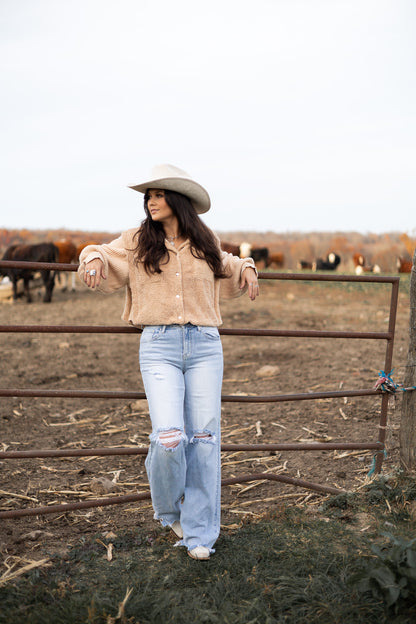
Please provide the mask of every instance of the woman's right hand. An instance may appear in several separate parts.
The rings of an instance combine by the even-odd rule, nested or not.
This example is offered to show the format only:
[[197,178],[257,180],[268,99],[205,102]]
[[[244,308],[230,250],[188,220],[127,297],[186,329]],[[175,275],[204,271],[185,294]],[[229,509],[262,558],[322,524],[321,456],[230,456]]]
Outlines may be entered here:
[[84,276],[84,281],[87,286],[91,288],[95,288],[99,286],[101,279],[107,279],[104,270],[104,264],[98,257],[89,262],[85,265]]

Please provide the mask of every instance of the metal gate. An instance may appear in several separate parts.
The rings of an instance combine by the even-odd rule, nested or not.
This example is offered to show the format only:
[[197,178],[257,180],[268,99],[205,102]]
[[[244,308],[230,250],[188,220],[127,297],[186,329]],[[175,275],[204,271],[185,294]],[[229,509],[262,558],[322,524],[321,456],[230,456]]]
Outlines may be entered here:
[[[375,396],[381,403],[377,442],[366,441],[339,443],[328,442],[318,443],[244,444],[221,444],[221,451],[292,451],[375,450],[375,474],[380,472],[384,458],[389,395],[380,388],[374,389],[342,390],[327,392],[315,392],[250,396],[232,395],[222,395],[222,402],[259,403],[271,403],[365,396]],[[364,332],[342,331],[247,329],[219,329],[221,335],[314,338],[368,339],[386,342],[384,370],[391,371],[399,287],[399,276],[357,276],[325,274],[272,273],[259,273],[259,279],[277,280],[375,283],[391,284],[390,307],[387,332]],[[144,392],[68,390],[53,390],[34,388],[0,388],[0,397],[44,397],[93,398],[146,399]],[[124,455],[147,454],[147,448],[115,448],[74,449],[35,449],[27,451],[0,451],[0,459]],[[0,518],[11,518],[33,515],[40,515],[108,505],[125,503],[151,498],[148,492],[79,502],[0,512]],[[18,332],[29,333],[140,333],[140,329],[128,326],[54,325],[0,325],[0,333]],[[260,480],[277,481],[324,493],[337,494],[344,490],[287,476],[259,472],[222,480],[222,486]],[[77,271],[77,265],[69,264],[40,263],[0,261],[0,267],[16,268],[47,269],[62,271]]]

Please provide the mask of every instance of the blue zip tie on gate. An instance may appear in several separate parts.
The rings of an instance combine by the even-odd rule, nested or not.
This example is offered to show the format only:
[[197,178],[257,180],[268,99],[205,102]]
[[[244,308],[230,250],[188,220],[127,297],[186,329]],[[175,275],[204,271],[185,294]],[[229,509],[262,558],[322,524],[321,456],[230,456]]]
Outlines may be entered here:
[[[375,471],[376,463],[376,458],[377,452],[373,457],[373,459],[372,466],[370,470],[367,474],[368,477],[373,475]],[[385,460],[387,457],[387,452],[385,448],[383,451],[384,458]],[[382,452],[382,451],[378,451],[378,453]]]
[[379,374],[379,378],[376,382],[374,386],[375,389],[381,387],[382,391],[394,394],[396,391],[403,384],[396,384],[393,380],[391,376],[394,369],[389,372],[391,373],[385,373],[382,369]]
[[378,389],[380,387],[383,392],[386,392],[394,395],[396,391],[411,391],[416,390],[416,386],[413,386],[405,388],[402,383],[395,383],[391,376],[394,369],[393,369],[387,374],[382,369],[379,373],[379,378],[373,387],[374,389]]

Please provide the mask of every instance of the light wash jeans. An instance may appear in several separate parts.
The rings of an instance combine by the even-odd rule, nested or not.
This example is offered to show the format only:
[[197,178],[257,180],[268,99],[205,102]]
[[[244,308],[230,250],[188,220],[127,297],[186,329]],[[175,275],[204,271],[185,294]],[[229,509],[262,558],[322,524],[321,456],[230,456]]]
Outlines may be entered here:
[[[180,521],[184,536],[180,544],[192,549],[198,546],[204,546],[214,552],[213,545],[218,537],[220,529],[221,472],[220,441],[221,392],[223,368],[222,345],[217,327],[186,325],[145,326],[140,341],[140,367],[148,402],[152,426],[149,451],[145,463],[149,481],[155,517],[165,526],[170,526],[176,521]],[[161,433],[175,429],[180,441],[175,448],[166,448],[159,437]]]

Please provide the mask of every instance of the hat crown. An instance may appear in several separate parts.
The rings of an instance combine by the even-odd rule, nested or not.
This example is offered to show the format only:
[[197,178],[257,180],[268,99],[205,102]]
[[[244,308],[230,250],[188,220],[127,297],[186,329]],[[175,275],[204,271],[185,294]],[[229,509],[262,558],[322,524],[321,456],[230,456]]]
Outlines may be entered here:
[[159,179],[170,178],[178,178],[191,179],[189,174],[183,170],[173,165],[169,164],[161,164],[153,166],[151,174],[151,178],[155,180]]

